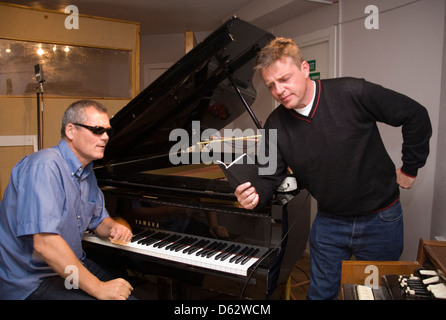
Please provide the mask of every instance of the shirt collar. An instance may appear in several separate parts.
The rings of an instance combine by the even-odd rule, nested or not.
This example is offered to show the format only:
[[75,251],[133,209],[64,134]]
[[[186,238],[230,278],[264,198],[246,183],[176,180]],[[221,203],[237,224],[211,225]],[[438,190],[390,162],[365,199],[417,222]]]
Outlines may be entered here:
[[71,176],[75,176],[78,178],[86,178],[92,171],[93,163],[89,163],[84,169],[81,163],[64,139],[61,139],[58,145],[60,151],[62,156],[67,163],[71,174]]

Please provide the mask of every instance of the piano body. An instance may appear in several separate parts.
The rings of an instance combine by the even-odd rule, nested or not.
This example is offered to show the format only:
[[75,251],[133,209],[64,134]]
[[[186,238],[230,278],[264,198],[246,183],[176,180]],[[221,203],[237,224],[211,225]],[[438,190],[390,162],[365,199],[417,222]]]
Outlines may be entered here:
[[[189,285],[248,299],[263,299],[272,297],[277,285],[285,284],[290,271],[305,249],[309,230],[309,203],[306,192],[298,190],[286,193],[278,192],[267,207],[251,211],[240,208],[233,193],[219,166],[201,161],[203,149],[213,145],[200,142],[191,145],[195,137],[210,128],[217,130],[230,127],[246,111],[252,119],[254,131],[259,129],[259,124],[250,107],[256,95],[252,82],[255,54],[274,36],[234,17],[215,31],[163,74],[110,119],[114,130],[103,159],[95,164],[95,173],[106,200],[106,206],[111,216],[125,219],[130,225],[135,235],[143,231],[141,243],[133,242],[127,246],[117,245],[91,235],[84,237],[84,247],[90,259],[103,254],[128,262],[131,268],[172,282]],[[220,140],[220,148],[210,151],[214,158],[227,159],[228,154],[233,159],[248,148],[247,143],[257,145],[259,138]],[[174,129],[184,130],[191,139],[190,149],[176,150],[177,140],[169,137]],[[173,164],[170,156],[183,156],[181,163]],[[233,247],[240,247],[222,259]],[[169,295],[163,298],[188,298]],[[234,140],[244,142],[237,145],[232,144]],[[251,258],[246,251],[255,252]],[[151,236],[156,239],[155,248]],[[149,247],[146,254],[144,245]],[[228,153],[228,143],[232,147]]]

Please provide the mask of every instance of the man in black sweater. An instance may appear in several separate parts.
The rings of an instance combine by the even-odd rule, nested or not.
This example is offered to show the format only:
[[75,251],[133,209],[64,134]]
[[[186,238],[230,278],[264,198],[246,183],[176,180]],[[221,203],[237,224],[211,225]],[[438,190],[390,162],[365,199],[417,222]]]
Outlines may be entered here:
[[[336,299],[340,285],[341,262],[354,256],[360,260],[398,260],[403,250],[403,226],[402,209],[399,200],[399,187],[409,189],[413,186],[419,169],[425,164],[429,151],[429,141],[432,131],[428,114],[425,108],[410,98],[362,79],[348,78],[314,81],[309,78],[309,65],[303,58],[297,45],[290,39],[276,38],[259,53],[257,69],[272,95],[281,105],[272,112],[265,124],[266,132],[275,129],[278,144],[265,146],[268,152],[277,152],[277,169],[274,174],[262,176],[261,182],[254,185],[248,182],[239,186],[235,193],[242,206],[248,210],[266,204],[290,169],[302,187],[306,188],[318,202],[318,212],[310,233],[310,287],[307,299]],[[385,149],[377,127],[377,121],[394,126],[401,126],[403,138],[402,156],[403,166],[397,170]]]

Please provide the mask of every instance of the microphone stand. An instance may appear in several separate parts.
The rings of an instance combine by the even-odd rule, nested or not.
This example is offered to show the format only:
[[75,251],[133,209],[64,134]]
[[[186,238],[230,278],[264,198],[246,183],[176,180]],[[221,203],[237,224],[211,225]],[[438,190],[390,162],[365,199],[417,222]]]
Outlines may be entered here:
[[41,70],[41,66],[39,65],[35,65],[36,78],[38,82],[38,84],[36,88],[37,102],[37,126],[38,146],[38,150],[42,149],[43,147],[44,122],[43,114],[44,108],[44,97],[43,82],[45,81],[43,77],[43,70]]

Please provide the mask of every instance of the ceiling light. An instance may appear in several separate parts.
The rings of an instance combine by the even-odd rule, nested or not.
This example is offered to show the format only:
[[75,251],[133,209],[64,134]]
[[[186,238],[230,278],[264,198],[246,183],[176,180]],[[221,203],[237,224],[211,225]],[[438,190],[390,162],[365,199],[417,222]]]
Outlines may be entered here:
[[39,47],[37,51],[38,56],[39,55],[43,55],[44,53],[43,49],[42,48],[40,44]]

